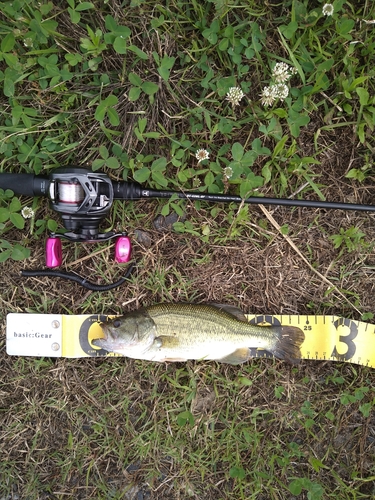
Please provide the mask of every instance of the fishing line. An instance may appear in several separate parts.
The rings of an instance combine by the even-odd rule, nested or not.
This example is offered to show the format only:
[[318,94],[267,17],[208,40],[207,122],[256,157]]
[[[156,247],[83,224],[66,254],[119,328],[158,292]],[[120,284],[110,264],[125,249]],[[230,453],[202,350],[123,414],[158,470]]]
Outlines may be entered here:
[[68,203],[77,204],[83,201],[84,197],[85,197],[83,189],[81,185],[77,183],[60,182],[58,188],[59,186],[59,196],[60,202],[64,203]]

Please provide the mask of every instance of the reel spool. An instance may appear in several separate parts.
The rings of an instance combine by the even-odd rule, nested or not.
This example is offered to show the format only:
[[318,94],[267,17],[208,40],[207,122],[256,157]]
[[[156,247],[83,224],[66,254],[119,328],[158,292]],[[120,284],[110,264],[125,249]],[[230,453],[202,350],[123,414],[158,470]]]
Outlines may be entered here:
[[75,182],[70,182],[62,181],[57,183],[57,187],[59,199],[60,203],[65,204],[74,204],[75,206],[79,206],[85,198],[85,195],[82,187],[79,183]]

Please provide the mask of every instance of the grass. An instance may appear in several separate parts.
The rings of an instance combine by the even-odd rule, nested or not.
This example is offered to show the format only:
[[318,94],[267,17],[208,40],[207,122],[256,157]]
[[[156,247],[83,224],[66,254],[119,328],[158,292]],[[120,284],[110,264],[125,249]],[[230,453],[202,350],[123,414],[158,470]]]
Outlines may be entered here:
[[[0,78],[3,88],[0,117],[0,171],[46,175],[59,166],[80,165],[104,171],[117,180],[134,180],[155,188],[276,196],[373,203],[374,89],[375,11],[371,1],[334,0],[334,16],[322,16],[323,1],[256,2],[252,0],[170,1],[165,4],[139,0],[127,2],[44,2],[18,1],[0,3]],[[4,334],[0,339],[0,499],[149,499],[363,499],[375,496],[373,372],[368,368],[342,363],[305,361],[297,369],[269,359],[259,359],[237,368],[211,363],[157,365],[124,359],[40,359],[7,357]],[[22,280],[18,274],[23,267],[43,267],[44,241],[48,231],[62,231],[61,220],[44,199],[17,198],[8,192],[0,194],[0,259],[2,263],[0,313],[4,325],[7,312],[117,313],[159,301],[227,302],[257,314],[334,314],[373,321],[374,226],[371,214],[301,209],[265,208],[177,201],[116,202],[102,229],[127,230],[132,238],[137,267],[127,285],[107,293],[86,292],[74,283],[52,280]],[[101,282],[117,280],[125,270],[114,264],[112,245],[64,244],[64,268]],[[264,88],[276,84],[273,67],[282,61],[289,66],[286,99],[263,105]],[[173,226],[153,224],[157,216],[179,215]],[[225,97],[233,86],[245,94],[237,105]],[[198,163],[195,152],[207,149],[210,158]],[[20,213],[28,205],[36,214],[26,221]],[[327,278],[324,283],[313,270]]]

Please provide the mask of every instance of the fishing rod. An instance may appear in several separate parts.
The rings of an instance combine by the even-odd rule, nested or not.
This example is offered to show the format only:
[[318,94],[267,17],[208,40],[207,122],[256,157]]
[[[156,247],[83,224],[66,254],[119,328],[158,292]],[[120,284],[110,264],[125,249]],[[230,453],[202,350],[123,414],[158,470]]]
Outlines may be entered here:
[[176,196],[180,199],[200,200],[212,203],[241,203],[261,205],[275,205],[293,207],[351,210],[375,212],[375,205],[367,205],[351,203],[305,200],[265,197],[251,197],[243,199],[239,196],[232,195],[160,190],[146,188],[137,183],[121,181],[114,181],[106,174],[102,172],[93,172],[85,168],[74,166],[60,167],[53,171],[48,177],[29,174],[0,173],[0,188],[12,190],[16,195],[33,196],[44,196],[49,198],[52,209],[60,214],[64,226],[67,231],[63,234],[52,233],[46,242],[46,266],[52,268],[60,266],[62,262],[61,238],[74,242],[98,242],[116,239],[115,250],[115,260],[120,263],[129,262],[131,254],[131,243],[126,233],[116,233],[111,231],[100,234],[99,228],[100,224],[110,210],[114,200],[128,201],[149,198],[167,199]]

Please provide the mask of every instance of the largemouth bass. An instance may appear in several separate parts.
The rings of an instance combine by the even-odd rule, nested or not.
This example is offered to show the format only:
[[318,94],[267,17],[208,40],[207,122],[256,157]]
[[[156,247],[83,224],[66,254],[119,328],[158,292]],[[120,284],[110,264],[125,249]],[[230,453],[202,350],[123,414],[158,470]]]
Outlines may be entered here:
[[105,337],[93,340],[93,344],[110,352],[118,353],[130,358],[162,362],[194,360],[214,360],[231,364],[238,364],[247,361],[250,356],[249,348],[261,348],[271,353],[277,358],[296,364],[301,356],[300,347],[304,339],[304,334],[299,328],[290,326],[259,326],[250,324],[240,310],[231,306],[178,303],[174,304],[164,303],[142,308],[100,324]]

